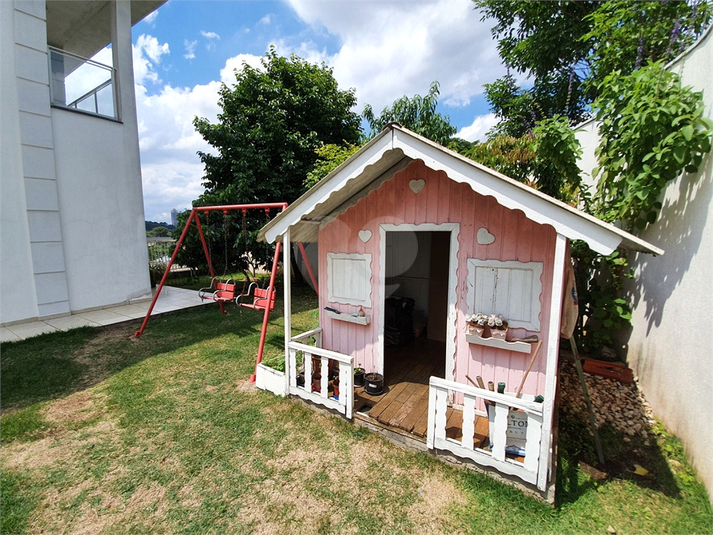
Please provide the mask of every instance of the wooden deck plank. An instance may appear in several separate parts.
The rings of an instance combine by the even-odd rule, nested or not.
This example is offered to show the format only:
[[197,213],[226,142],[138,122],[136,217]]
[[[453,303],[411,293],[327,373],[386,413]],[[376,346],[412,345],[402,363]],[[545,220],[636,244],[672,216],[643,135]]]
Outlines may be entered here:
[[404,430],[412,433],[414,426],[425,413],[427,418],[428,402],[429,398],[428,393],[428,389],[427,388],[415,402],[412,408],[408,413],[404,413],[400,422],[398,422],[398,426]]
[[406,430],[402,427],[401,423],[413,410],[416,403],[424,391],[427,393],[428,389],[425,385],[415,385],[420,388],[416,388],[406,389],[410,394],[406,400],[402,402],[397,399],[396,403],[400,403],[401,405],[400,409],[389,419],[388,424]]
[[388,390],[383,397],[373,408],[370,412],[370,416],[378,419],[383,412],[391,405],[391,403],[398,399],[402,392],[412,384],[410,381],[420,376],[424,372],[424,367],[422,364],[418,364],[413,367],[413,369],[401,379],[399,383],[389,387]]
[[380,396],[373,396],[359,390],[355,398],[373,406],[368,415],[381,423],[424,437],[427,429],[428,403],[428,384],[430,376],[442,377],[445,372],[445,344],[421,337],[408,346],[397,348],[388,348],[385,360],[385,393]]

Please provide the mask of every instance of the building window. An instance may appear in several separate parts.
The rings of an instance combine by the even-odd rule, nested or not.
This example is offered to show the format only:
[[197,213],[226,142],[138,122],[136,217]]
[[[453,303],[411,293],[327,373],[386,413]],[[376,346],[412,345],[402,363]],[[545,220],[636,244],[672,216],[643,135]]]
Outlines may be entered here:
[[540,331],[540,296],[542,292],[542,282],[543,262],[531,262],[525,263],[514,261],[481,260],[468,258],[468,315],[479,312],[501,314],[507,320],[510,327],[518,327],[533,331]]
[[53,106],[72,109],[91,114],[118,120],[116,109],[115,72],[112,67],[50,46],[49,51],[50,83],[51,101]]
[[371,307],[371,254],[327,253],[328,299],[331,302],[360,306]]

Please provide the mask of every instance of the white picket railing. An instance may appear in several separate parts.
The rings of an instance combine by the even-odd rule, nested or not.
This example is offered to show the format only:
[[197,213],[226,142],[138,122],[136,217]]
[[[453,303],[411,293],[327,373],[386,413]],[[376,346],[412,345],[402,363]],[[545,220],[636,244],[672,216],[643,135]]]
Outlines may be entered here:
[[[289,344],[288,359],[286,366],[289,383],[289,393],[337,411],[345,415],[348,420],[352,418],[354,399],[353,372],[353,358],[343,354],[321,348],[321,329],[315,329],[292,338]],[[339,394],[338,399],[329,396],[328,390],[329,374],[329,360],[333,360],[339,363]],[[319,391],[313,390],[312,385],[313,365],[313,359],[319,359],[320,386]],[[304,384],[300,386],[297,384],[298,368],[298,356],[301,352],[304,369]],[[304,344],[310,337],[315,337],[315,346]]]
[[[494,468],[502,473],[518,477],[544,491],[537,483],[540,471],[548,469],[548,459],[540,459],[540,447],[542,436],[543,404],[514,397],[434,377],[430,377],[427,443],[429,449],[438,449],[448,451],[462,458],[467,458],[478,464]],[[527,422],[524,447],[524,463],[506,457],[506,446],[508,446],[508,418],[512,409],[518,409],[525,414]],[[491,401],[490,433],[491,451],[474,447],[476,404],[478,399]],[[461,441],[446,437],[446,414],[452,393],[461,393],[463,397],[463,420]]]

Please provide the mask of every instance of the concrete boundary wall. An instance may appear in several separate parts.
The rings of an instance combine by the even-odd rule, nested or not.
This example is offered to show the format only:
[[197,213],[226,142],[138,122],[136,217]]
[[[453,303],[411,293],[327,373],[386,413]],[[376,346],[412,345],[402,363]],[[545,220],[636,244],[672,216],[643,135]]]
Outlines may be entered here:
[[[713,443],[713,366],[709,333],[713,325],[712,280],[713,268],[713,155],[709,152],[697,174],[685,174],[667,187],[661,198],[663,208],[657,221],[639,234],[641,238],[663,249],[666,253],[660,257],[633,253],[630,258],[636,277],[626,286],[627,296],[633,308],[632,330],[622,342],[628,349],[626,360],[638,376],[640,385],[656,415],[683,443],[688,457],[713,497],[713,458],[710,454]],[[681,76],[683,84],[703,93],[706,117],[713,120],[713,30],[708,32],[693,46],[667,67]],[[598,141],[595,123],[587,122],[577,134],[585,152],[579,166],[588,177],[595,164],[594,149]]]

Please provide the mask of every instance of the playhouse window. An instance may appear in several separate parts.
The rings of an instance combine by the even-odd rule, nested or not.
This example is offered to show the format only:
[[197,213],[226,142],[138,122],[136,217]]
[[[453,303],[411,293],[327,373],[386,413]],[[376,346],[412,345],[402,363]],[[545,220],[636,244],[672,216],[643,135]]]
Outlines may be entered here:
[[483,260],[468,258],[468,314],[473,314],[478,312],[502,314],[508,322],[510,327],[519,327],[534,331],[540,331],[540,297],[542,290],[541,278],[544,264],[540,262],[525,263],[514,261]]
[[328,253],[327,258],[328,280],[328,300],[332,302],[360,306],[371,307],[371,254],[364,254]]

